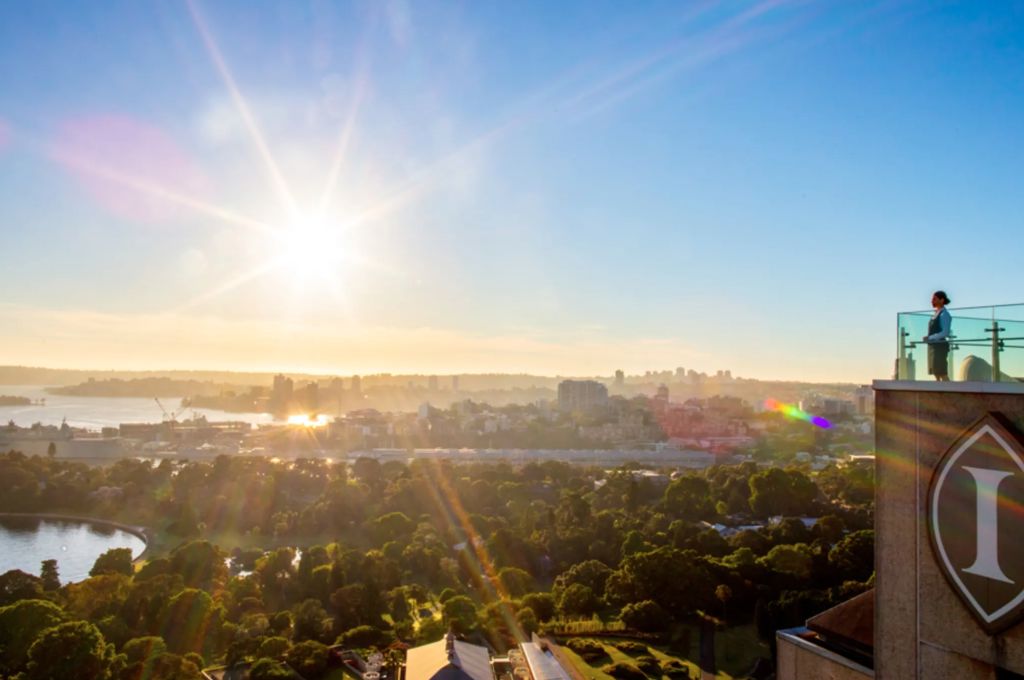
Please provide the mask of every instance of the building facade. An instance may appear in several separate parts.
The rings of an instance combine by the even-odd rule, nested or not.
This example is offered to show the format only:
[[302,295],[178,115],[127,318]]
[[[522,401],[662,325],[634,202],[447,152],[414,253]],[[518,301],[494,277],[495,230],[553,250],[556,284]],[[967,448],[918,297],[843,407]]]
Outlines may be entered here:
[[564,380],[558,384],[558,399],[559,409],[564,412],[585,412],[606,407],[608,403],[608,390],[604,384],[593,380]]
[[871,616],[864,616],[865,604],[841,603],[823,622],[810,619],[806,627],[778,632],[778,680],[834,678],[1005,680],[1024,679],[1024,541],[1019,540],[1024,531],[1024,383],[875,381],[876,453],[875,588],[871,595]]

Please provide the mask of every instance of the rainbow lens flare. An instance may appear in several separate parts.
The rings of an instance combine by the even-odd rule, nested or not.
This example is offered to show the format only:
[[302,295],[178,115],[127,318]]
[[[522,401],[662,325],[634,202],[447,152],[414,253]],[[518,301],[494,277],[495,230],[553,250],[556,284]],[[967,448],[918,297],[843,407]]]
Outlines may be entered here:
[[766,399],[764,403],[767,409],[781,413],[790,418],[807,421],[820,428],[827,429],[831,427],[831,423],[826,419],[822,417],[809,414],[794,405],[781,403],[773,399]]

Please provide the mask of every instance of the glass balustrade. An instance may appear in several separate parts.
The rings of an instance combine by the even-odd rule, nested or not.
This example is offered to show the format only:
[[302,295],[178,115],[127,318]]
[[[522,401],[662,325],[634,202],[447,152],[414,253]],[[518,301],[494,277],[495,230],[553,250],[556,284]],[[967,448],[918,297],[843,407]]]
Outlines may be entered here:
[[[948,374],[951,381],[988,381],[1011,382],[1024,381],[1024,304],[947,308],[952,318],[948,357]],[[935,380],[928,372],[928,344],[923,338],[928,335],[928,327],[934,311],[900,312],[897,317],[897,354],[894,377],[899,380]]]

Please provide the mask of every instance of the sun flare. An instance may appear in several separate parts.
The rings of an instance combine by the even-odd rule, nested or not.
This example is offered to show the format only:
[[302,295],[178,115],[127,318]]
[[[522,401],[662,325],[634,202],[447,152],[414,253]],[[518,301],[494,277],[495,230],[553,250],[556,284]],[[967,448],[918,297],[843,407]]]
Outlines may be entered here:
[[281,265],[295,281],[307,281],[312,278],[325,279],[335,277],[339,274],[347,254],[348,248],[341,225],[322,219],[304,217],[295,220],[279,233],[276,246],[280,251],[276,254],[280,259]]
[[316,428],[326,426],[329,422],[327,417],[323,415],[312,415],[301,414],[289,416],[287,421],[289,425]]

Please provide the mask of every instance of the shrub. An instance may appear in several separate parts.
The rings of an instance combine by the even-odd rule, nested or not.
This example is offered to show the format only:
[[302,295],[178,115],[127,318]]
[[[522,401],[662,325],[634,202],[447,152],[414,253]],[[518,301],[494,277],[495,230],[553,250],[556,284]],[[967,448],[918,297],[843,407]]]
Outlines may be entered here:
[[362,625],[351,629],[338,636],[336,642],[348,648],[358,648],[381,647],[387,644],[389,640],[388,636],[382,631],[374,626],[366,625]]
[[646,675],[636,667],[630,664],[622,663],[610,664],[602,668],[603,672],[619,680],[647,680]]
[[289,642],[286,638],[278,636],[264,638],[257,649],[256,655],[261,658],[265,657],[275,659],[282,656],[291,646]]
[[690,674],[688,668],[682,664],[678,659],[669,659],[662,664],[661,673],[672,680],[690,680]]
[[525,607],[516,612],[516,620],[519,626],[526,635],[531,635],[537,631],[538,627],[537,617],[531,608]]
[[589,663],[606,657],[607,653],[602,645],[591,639],[573,638],[568,641],[565,646]]
[[647,653],[648,649],[644,644],[632,641],[622,641],[615,644],[616,648],[625,653],[631,656],[635,656]]
[[250,680],[292,680],[294,676],[290,669],[279,662],[268,658],[263,658],[258,660],[250,667],[249,676]]
[[325,671],[328,661],[328,652],[326,646],[316,641],[306,641],[293,646],[285,655],[285,661],[303,677],[310,678],[319,677]]
[[619,618],[629,627],[639,631],[650,632],[662,631],[668,628],[671,622],[670,616],[660,605],[651,600],[646,600],[636,603],[631,603],[622,608]]
[[648,655],[644,655],[636,658],[636,666],[647,675],[656,678],[661,675],[661,665],[655,657]]
[[549,593],[529,593],[521,599],[522,606],[532,609],[537,617],[538,621],[545,621],[549,620],[554,616],[555,610],[555,602],[553,596]]

